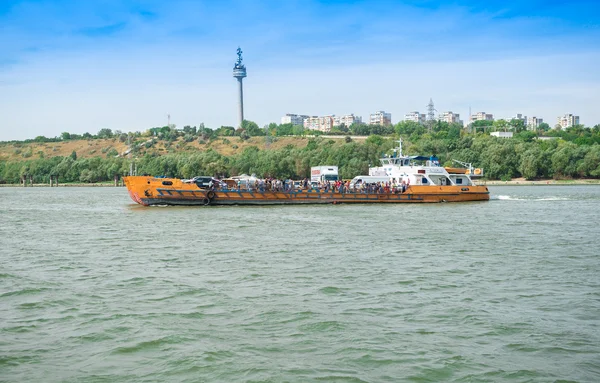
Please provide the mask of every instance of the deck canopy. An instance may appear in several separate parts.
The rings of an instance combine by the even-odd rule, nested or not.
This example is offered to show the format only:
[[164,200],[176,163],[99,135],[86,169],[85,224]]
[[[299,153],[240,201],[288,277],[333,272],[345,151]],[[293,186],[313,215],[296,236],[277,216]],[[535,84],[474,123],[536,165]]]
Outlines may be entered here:
[[432,157],[422,156],[409,156],[408,158],[412,160],[423,161],[430,160],[431,158]]

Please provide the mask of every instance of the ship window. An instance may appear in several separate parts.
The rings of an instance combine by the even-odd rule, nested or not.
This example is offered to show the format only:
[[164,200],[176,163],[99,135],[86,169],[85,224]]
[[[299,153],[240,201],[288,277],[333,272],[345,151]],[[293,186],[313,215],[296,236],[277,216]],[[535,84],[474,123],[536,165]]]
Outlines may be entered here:
[[168,186],[172,185],[173,184],[172,181],[163,181],[162,184]]
[[423,177],[422,180],[422,184],[427,184],[428,183],[427,178]]
[[462,183],[463,179],[461,178],[457,178],[456,180],[456,184],[462,184],[463,182]]

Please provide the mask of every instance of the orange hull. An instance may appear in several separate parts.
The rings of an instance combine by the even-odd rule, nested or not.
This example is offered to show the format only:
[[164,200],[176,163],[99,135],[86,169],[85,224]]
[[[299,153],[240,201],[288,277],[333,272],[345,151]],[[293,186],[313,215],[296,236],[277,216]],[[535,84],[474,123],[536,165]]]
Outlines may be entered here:
[[487,186],[411,186],[403,193],[371,193],[367,194],[363,192],[325,192],[312,189],[285,192],[236,189],[210,191],[199,187],[193,183],[185,183],[178,179],[155,178],[148,176],[132,176],[123,178],[131,198],[137,203],[145,206],[154,205],[259,205],[282,204],[326,204],[349,203],[419,203],[452,202],[485,201],[489,200],[489,192]]

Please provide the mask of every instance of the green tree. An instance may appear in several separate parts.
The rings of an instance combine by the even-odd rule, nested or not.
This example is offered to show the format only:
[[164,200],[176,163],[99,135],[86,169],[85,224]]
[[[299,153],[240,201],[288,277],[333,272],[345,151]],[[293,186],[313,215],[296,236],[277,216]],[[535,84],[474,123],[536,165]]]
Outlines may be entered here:
[[491,131],[493,125],[493,121],[487,120],[477,120],[470,123],[468,127],[470,132],[474,133],[483,132],[483,133]]
[[104,128],[98,132],[97,137],[102,139],[111,138],[113,137],[112,129]]
[[529,180],[538,179],[542,174],[542,165],[543,157],[542,152],[538,146],[531,146],[525,151],[521,154],[519,167],[518,169],[522,176]]
[[597,144],[590,147],[590,149],[579,166],[577,171],[584,176],[589,177],[600,177],[600,145]]
[[511,129],[516,133],[518,133],[526,130],[526,125],[524,120],[520,119],[511,119],[509,123],[508,123]]
[[231,126],[222,126],[214,132],[218,136],[234,136],[235,134],[235,128]]
[[543,131],[545,132],[550,130],[551,128],[549,124],[545,123],[540,123],[537,130],[539,131]]
[[501,119],[493,121],[493,127],[494,131],[506,131],[511,127],[509,123],[505,120],[504,119]]
[[249,136],[263,136],[265,135],[265,131],[258,126],[255,122],[247,120],[242,121],[242,129],[244,129]]

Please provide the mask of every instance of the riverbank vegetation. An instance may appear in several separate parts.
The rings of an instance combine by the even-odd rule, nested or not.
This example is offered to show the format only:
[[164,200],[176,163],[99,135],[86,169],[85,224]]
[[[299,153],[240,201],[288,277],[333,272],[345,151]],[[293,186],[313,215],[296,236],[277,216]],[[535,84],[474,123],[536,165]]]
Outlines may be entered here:
[[[519,122],[498,120],[492,123],[478,122],[466,130],[459,125],[440,122],[428,127],[410,122],[402,122],[390,127],[362,125],[336,128],[329,135],[286,124],[281,125],[273,124],[261,129],[252,121],[245,121],[242,129],[224,126],[214,130],[204,126],[176,129],[172,126],[152,128],[145,132],[125,133],[104,128],[95,135],[63,133],[55,138],[37,137],[31,140],[0,143],[0,183],[19,183],[24,176],[32,177],[34,182],[48,182],[49,176],[57,176],[60,183],[110,181],[129,172],[132,162],[138,174],[164,175],[171,177],[185,178],[197,175],[214,175],[222,177],[245,173],[282,178],[301,178],[309,176],[310,167],[325,164],[338,165],[343,179],[367,173],[369,166],[377,165],[382,154],[395,147],[397,138],[402,136],[405,154],[437,155],[445,166],[453,166],[453,158],[483,168],[487,179],[500,181],[522,176],[527,180],[544,179],[600,178],[600,124],[590,128],[578,126],[564,130],[555,130],[543,125],[538,132],[527,131]],[[491,137],[489,132],[500,129],[513,131],[515,136],[511,139]]]

